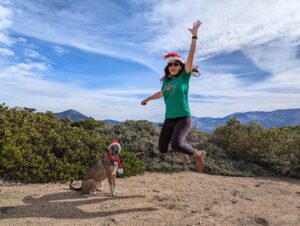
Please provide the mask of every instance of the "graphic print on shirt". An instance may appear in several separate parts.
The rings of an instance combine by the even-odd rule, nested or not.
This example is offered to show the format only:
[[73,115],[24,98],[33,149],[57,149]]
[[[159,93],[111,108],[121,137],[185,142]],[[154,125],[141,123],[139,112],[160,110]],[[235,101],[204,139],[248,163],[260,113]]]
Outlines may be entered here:
[[176,85],[166,85],[163,90],[164,96],[167,97],[172,96],[173,95],[176,88]]

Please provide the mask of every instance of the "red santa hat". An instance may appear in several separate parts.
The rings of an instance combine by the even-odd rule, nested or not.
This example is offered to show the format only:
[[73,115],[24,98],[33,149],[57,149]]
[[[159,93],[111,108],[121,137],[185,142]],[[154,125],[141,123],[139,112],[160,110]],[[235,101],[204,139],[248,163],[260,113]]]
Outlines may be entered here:
[[117,145],[121,151],[121,146],[118,140],[112,140],[112,141],[108,148],[109,150],[112,146],[113,145]]
[[171,53],[164,54],[163,58],[166,60],[167,60],[168,63],[174,60],[180,61],[180,62],[184,64],[184,60],[183,59],[179,54],[175,52],[171,52]]

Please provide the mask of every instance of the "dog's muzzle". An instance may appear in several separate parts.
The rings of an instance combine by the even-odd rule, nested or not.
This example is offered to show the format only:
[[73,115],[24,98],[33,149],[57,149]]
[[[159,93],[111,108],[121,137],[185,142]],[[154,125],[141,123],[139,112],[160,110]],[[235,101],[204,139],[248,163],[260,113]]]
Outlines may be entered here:
[[121,150],[120,145],[114,144],[112,146],[111,144],[110,151],[111,155],[114,157],[118,156],[119,155]]

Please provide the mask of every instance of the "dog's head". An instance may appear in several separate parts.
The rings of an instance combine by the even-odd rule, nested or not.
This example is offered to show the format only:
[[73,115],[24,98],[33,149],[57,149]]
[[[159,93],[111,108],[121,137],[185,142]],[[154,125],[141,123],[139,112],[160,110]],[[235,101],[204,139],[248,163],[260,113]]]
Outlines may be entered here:
[[119,155],[121,151],[121,146],[119,142],[117,141],[119,140],[113,140],[111,144],[109,145],[108,150],[113,157],[115,157]]

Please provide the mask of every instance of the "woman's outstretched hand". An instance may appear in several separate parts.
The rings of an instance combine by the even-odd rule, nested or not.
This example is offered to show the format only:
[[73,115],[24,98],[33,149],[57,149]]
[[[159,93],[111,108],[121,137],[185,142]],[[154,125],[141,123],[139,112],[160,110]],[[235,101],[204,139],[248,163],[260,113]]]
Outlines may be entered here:
[[188,29],[191,33],[193,37],[194,36],[197,36],[198,30],[201,24],[202,24],[200,20],[197,20],[197,21],[193,23],[193,27]]
[[146,99],[142,101],[141,104],[142,105],[146,105],[148,101]]
[[146,105],[149,101],[160,98],[161,96],[162,98],[162,94],[163,95],[161,90],[151,96],[147,98],[142,101],[141,100],[141,105]]

